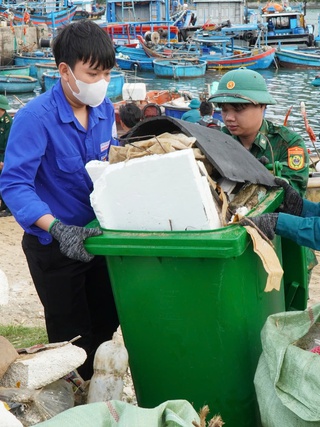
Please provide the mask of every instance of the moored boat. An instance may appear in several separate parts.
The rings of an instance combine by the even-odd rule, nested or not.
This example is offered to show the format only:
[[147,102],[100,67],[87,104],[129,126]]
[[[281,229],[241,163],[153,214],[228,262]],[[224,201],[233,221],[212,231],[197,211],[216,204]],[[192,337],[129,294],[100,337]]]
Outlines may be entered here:
[[283,67],[296,69],[298,68],[305,69],[320,68],[320,50],[316,48],[307,48],[303,49],[286,47],[286,48],[279,47],[276,51],[276,58],[279,65]]
[[45,62],[41,63],[35,63],[36,72],[36,76],[39,82],[42,89],[43,90],[48,90],[46,89],[45,89],[44,78],[43,74],[46,72],[51,71],[57,71],[57,68],[55,63],[48,63]]
[[111,76],[110,80],[106,94],[107,97],[112,98],[116,98],[121,96],[122,94],[122,90],[124,83],[124,73],[120,71],[112,70],[111,72]]
[[190,78],[201,77],[205,75],[207,65],[206,61],[198,59],[191,60],[183,59],[154,59],[153,64],[154,68],[154,72],[156,76],[167,78]]
[[13,66],[0,66],[0,75],[16,75],[29,76],[30,74],[30,67],[29,65],[21,66],[15,65],[11,65]]
[[8,75],[0,76],[0,93],[22,93],[31,92],[35,89],[38,84],[38,80],[30,76]]
[[58,70],[51,70],[47,69],[49,70],[43,71],[41,78],[42,82],[42,85],[41,85],[44,91],[46,91],[50,89],[57,83],[60,78],[60,74]]
[[118,54],[120,55],[116,55],[116,62],[119,68],[123,70],[142,71],[153,71],[153,59],[148,57],[147,57],[143,59],[132,59],[123,55]]
[[13,1],[5,1],[0,4],[0,12],[6,17],[13,13],[15,22],[19,24],[29,24],[30,22],[34,25],[38,25],[45,24],[49,27],[55,29],[60,27],[72,21],[77,8],[76,6],[65,6],[62,1],[53,2],[47,1],[14,3]]
[[[270,45],[275,46],[280,43],[283,45],[295,45],[314,46],[314,29],[312,25],[307,25],[303,11],[299,7],[297,11],[290,8],[290,10],[275,11],[265,10],[259,18],[262,24],[267,25],[267,36],[264,42]],[[255,44],[257,39],[256,35],[252,34],[248,38],[251,45]]]
[[29,65],[30,67],[30,76],[36,78],[37,76],[37,71],[36,64],[41,63],[50,63],[55,65],[55,61],[53,56],[50,50],[48,51],[37,51],[23,54],[16,54],[14,55],[14,59],[15,65],[18,65],[22,66]]
[[247,50],[238,50],[234,49],[233,54],[229,54],[224,56],[219,54],[215,55],[204,55],[201,57],[207,61],[207,65],[208,69],[232,69],[236,68],[245,67],[252,70],[258,70],[265,69],[269,68],[275,59],[275,55],[276,49],[268,46],[262,46],[264,47]]

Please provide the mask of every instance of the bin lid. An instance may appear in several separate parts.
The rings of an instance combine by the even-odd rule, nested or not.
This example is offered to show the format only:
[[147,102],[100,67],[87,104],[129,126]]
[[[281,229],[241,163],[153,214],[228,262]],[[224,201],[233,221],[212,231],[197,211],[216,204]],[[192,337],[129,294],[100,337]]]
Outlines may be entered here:
[[275,187],[274,176],[246,149],[238,142],[230,136],[218,130],[201,126],[198,124],[188,122],[168,116],[160,116],[143,120],[139,123],[121,138],[121,142],[125,144],[128,138],[136,137],[136,141],[141,140],[147,137],[160,135],[165,131],[171,133],[181,132],[188,136],[192,136],[196,138],[196,144],[205,155],[208,160],[218,172],[223,177],[236,182],[242,183],[247,182],[264,185],[268,187]]

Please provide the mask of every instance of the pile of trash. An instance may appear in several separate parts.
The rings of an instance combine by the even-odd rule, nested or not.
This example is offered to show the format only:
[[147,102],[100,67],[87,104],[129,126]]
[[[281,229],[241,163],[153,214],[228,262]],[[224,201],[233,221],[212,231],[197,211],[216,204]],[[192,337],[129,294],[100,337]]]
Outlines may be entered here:
[[58,414],[76,406],[89,403],[106,401],[114,399],[121,400],[125,391],[127,400],[136,405],[134,392],[128,381],[128,355],[124,345],[120,329],[118,329],[111,340],[101,344],[96,353],[94,361],[94,374],[90,381],[84,381],[79,375],[76,369],[83,364],[86,358],[85,351],[69,342],[65,342],[49,344],[40,344],[27,348],[15,349],[7,339],[0,336],[0,411],[1,427],[26,427],[33,426],[50,419]]

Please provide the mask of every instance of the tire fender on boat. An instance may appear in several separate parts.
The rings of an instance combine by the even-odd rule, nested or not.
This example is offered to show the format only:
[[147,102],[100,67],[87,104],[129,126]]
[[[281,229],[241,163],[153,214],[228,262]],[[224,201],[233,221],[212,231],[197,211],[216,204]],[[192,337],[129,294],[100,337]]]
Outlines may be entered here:
[[141,71],[141,67],[139,63],[135,62],[133,63],[132,63],[130,68],[132,69],[130,70],[136,71],[134,70]]

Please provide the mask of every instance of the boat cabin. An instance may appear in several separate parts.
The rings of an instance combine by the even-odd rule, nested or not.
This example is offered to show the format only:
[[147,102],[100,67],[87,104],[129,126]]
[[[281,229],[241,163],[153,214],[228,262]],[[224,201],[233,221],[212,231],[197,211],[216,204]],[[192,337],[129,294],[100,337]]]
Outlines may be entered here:
[[[262,23],[267,26],[267,41],[268,45],[276,45],[280,43],[283,44],[289,44],[313,46],[314,44],[314,29],[312,25],[306,25],[303,11],[288,11],[278,12],[276,11],[272,12],[263,13],[260,18]],[[255,40],[250,41],[254,44]]]

